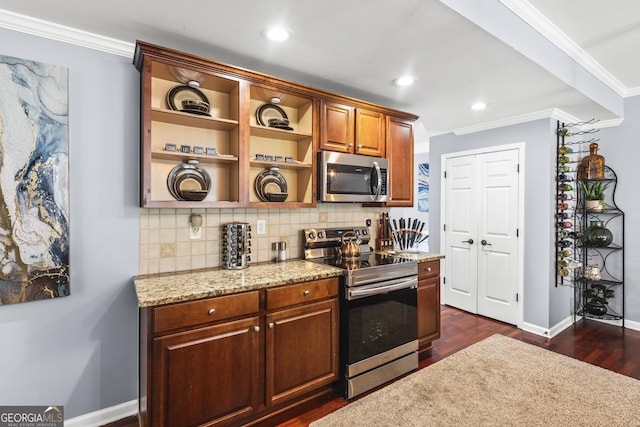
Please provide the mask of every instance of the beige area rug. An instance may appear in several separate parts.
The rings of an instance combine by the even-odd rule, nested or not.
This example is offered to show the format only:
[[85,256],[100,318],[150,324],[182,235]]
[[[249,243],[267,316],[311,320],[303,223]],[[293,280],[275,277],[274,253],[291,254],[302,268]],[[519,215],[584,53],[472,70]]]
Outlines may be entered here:
[[640,426],[640,381],[525,343],[500,335],[494,335],[367,396],[363,397],[311,424],[311,427],[367,426],[572,426]]

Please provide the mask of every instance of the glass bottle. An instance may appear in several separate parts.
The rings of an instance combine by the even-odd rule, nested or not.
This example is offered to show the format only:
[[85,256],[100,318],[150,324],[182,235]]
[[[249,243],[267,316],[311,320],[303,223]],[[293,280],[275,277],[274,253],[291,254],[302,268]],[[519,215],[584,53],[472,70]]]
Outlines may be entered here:
[[563,249],[558,252],[558,256],[562,258],[568,257],[571,256],[572,253],[570,249]]
[[577,178],[585,180],[590,179],[604,179],[605,158],[597,153],[598,149],[598,143],[591,143],[589,146],[590,154],[582,159],[579,166]]

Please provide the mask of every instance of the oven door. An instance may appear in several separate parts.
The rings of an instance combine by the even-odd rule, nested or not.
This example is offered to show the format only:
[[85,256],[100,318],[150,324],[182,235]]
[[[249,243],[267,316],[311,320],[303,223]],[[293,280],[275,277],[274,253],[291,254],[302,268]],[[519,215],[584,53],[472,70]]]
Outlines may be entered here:
[[375,359],[384,353],[387,358],[399,357],[417,348],[417,276],[409,276],[368,285],[355,287],[346,289],[343,302],[341,334],[342,338],[344,361],[347,376],[356,375],[386,362]]

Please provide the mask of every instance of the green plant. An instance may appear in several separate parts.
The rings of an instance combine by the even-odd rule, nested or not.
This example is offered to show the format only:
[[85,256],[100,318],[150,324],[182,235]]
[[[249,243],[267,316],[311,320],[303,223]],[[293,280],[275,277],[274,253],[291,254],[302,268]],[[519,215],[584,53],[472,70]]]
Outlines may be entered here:
[[588,181],[586,182],[580,182],[580,184],[587,200],[604,200],[604,192],[609,184],[608,182],[598,181]]
[[609,299],[614,297],[614,290],[608,288],[604,285],[595,283],[590,285],[590,287],[584,290],[584,296],[586,299],[587,304],[594,306],[607,306]]

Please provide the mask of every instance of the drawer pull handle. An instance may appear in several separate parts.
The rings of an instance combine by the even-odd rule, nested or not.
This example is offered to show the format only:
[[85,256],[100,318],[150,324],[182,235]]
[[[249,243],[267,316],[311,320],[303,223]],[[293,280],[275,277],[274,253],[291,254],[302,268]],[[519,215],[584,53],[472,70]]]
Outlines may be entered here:
[[427,270],[425,271],[430,272],[431,270],[431,268],[429,267],[425,269]]
[[305,290],[303,293],[304,296],[308,296],[310,293],[310,291],[309,290]]
[[253,328],[254,332],[258,332],[260,331],[260,327],[258,326],[253,326]]
[[211,315],[215,314],[215,311],[217,311],[213,308],[212,308],[208,310],[208,314]]
[[274,324],[273,322],[270,322],[268,325],[269,328],[272,329],[273,329],[275,325]]

